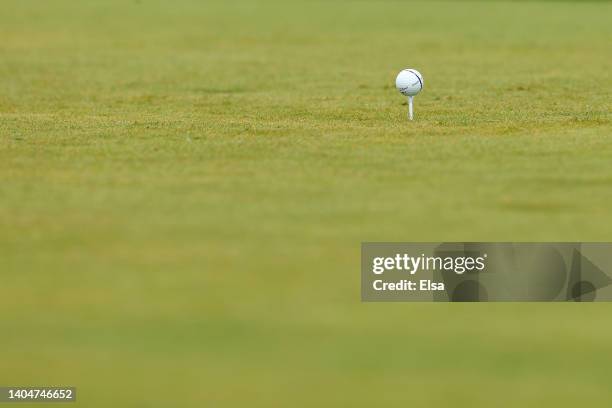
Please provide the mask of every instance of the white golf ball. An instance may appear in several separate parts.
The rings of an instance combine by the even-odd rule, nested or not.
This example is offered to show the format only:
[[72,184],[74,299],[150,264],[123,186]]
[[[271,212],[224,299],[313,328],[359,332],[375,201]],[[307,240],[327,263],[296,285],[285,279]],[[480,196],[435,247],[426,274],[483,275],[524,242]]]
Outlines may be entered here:
[[418,94],[423,88],[424,82],[422,75],[416,70],[412,69],[403,69],[398,75],[396,79],[396,87],[403,95],[410,96],[414,96]]

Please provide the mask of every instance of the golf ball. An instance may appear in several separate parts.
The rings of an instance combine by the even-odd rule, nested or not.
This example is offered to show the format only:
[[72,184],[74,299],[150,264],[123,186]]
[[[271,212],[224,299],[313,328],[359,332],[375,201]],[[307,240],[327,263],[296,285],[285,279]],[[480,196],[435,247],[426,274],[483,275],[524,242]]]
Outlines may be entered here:
[[396,87],[403,95],[410,96],[414,96],[418,94],[423,88],[424,82],[422,75],[416,70],[412,69],[403,69],[398,75],[396,79]]

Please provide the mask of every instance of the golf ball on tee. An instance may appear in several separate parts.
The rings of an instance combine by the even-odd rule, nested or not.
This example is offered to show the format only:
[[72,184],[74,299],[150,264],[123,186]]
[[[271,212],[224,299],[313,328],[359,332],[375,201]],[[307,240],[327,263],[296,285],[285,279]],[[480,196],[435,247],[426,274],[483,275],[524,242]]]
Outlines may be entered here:
[[415,96],[422,90],[424,82],[422,76],[417,70],[411,69],[403,69],[398,75],[396,79],[396,87],[403,95],[408,96]]

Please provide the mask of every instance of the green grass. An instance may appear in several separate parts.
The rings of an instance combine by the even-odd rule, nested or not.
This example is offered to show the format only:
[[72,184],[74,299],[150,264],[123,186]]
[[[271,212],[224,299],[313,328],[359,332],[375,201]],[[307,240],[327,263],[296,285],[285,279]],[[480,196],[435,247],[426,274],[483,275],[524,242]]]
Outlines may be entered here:
[[[0,385],[77,385],[81,407],[372,407],[439,406],[476,407],[609,406],[612,329],[608,304],[360,304],[359,253],[361,241],[536,240],[569,241],[610,241],[612,224],[611,3],[603,2],[215,1],[65,1],[3,0],[0,11]],[[425,90],[416,99],[416,122],[407,123],[405,102],[394,88],[395,73],[409,65],[425,74]]]

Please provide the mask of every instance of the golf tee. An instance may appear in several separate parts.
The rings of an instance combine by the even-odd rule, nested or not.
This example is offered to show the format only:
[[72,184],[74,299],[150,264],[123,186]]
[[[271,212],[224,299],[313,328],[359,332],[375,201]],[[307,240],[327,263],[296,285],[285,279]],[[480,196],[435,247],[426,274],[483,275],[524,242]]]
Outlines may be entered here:
[[413,96],[409,96],[408,98],[409,102],[409,120],[413,120]]

